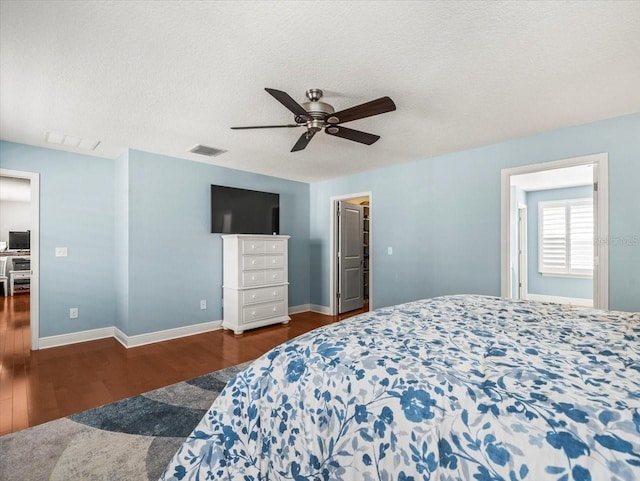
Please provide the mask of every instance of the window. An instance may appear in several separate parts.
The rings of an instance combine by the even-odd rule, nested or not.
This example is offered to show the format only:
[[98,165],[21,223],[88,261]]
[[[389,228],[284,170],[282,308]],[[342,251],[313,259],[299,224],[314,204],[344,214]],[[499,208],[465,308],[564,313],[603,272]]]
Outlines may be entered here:
[[570,200],[539,202],[538,209],[538,236],[539,272],[546,275],[593,277],[594,238],[593,199],[574,199]]

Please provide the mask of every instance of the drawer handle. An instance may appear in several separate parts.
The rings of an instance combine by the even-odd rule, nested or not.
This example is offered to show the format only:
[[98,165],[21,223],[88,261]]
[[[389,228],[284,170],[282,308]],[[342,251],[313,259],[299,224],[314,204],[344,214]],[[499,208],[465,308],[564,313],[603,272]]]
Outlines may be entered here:
[[272,264],[276,264],[276,260],[274,259],[272,259]]
[[254,260],[252,260],[251,263],[253,265],[255,265],[256,261]]
[[256,279],[255,276],[252,276],[251,279],[253,281]]
[[250,297],[253,299],[257,298],[256,297],[256,295],[254,294]]
[[275,307],[273,307],[272,310],[274,312],[278,309]]
[[277,275],[275,274],[273,274],[272,278],[276,279],[277,277]]
[[275,291],[273,291],[272,295],[275,296],[277,295],[277,292]]
[[255,316],[256,314],[256,312],[254,311],[252,311],[252,316]]

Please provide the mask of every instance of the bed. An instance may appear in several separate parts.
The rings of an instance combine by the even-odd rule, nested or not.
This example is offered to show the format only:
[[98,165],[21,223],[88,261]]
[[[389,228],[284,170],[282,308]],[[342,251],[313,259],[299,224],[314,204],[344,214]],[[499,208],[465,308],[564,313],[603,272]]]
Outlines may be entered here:
[[381,309],[307,333],[273,349],[229,381],[204,418],[180,448],[160,479],[165,480],[285,480],[302,481],[355,480],[442,481],[448,480],[567,481],[640,480],[640,314],[591,310],[481,296],[445,296]]

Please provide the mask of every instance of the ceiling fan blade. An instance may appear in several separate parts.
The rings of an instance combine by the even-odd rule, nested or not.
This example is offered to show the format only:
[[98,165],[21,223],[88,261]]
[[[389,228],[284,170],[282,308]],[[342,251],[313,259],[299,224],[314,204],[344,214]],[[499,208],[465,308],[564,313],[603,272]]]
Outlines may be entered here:
[[274,89],[268,88],[264,89],[283,105],[298,117],[302,117],[306,119],[311,119],[311,118],[307,111],[290,96],[286,92]]
[[278,128],[292,128],[304,126],[304,124],[289,124],[287,125],[279,125],[257,126],[251,126],[229,127],[234,130],[251,129],[257,129]]
[[337,124],[352,121],[392,111],[396,110],[396,107],[393,101],[387,96],[337,112],[327,117],[327,122],[331,124]]
[[317,132],[314,130],[309,130],[302,134],[292,149],[291,152],[299,151],[305,149],[308,144],[315,134]]
[[347,128],[342,126],[330,126],[325,129],[325,132],[330,135],[335,136],[365,144],[370,145],[374,143],[381,138],[380,136],[356,130]]

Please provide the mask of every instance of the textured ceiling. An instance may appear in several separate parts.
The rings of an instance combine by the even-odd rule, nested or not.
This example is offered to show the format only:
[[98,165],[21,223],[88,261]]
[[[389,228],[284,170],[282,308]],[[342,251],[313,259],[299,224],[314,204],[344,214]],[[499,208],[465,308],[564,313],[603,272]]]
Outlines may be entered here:
[[[516,137],[640,111],[640,1],[491,2],[407,1],[402,2],[136,1],[0,1],[0,138],[44,147],[44,133],[48,130],[102,141],[93,154],[114,159],[128,147],[302,181],[315,181],[474,147]],[[325,100],[339,110],[388,94],[396,103],[397,111],[349,123],[349,127],[383,136],[370,147],[320,133],[303,152],[289,153],[300,133],[299,129],[232,131],[229,126],[291,123],[292,115],[264,91],[264,86],[284,90],[301,103],[308,88],[325,89]],[[213,160],[185,152],[197,142],[229,151]]]

